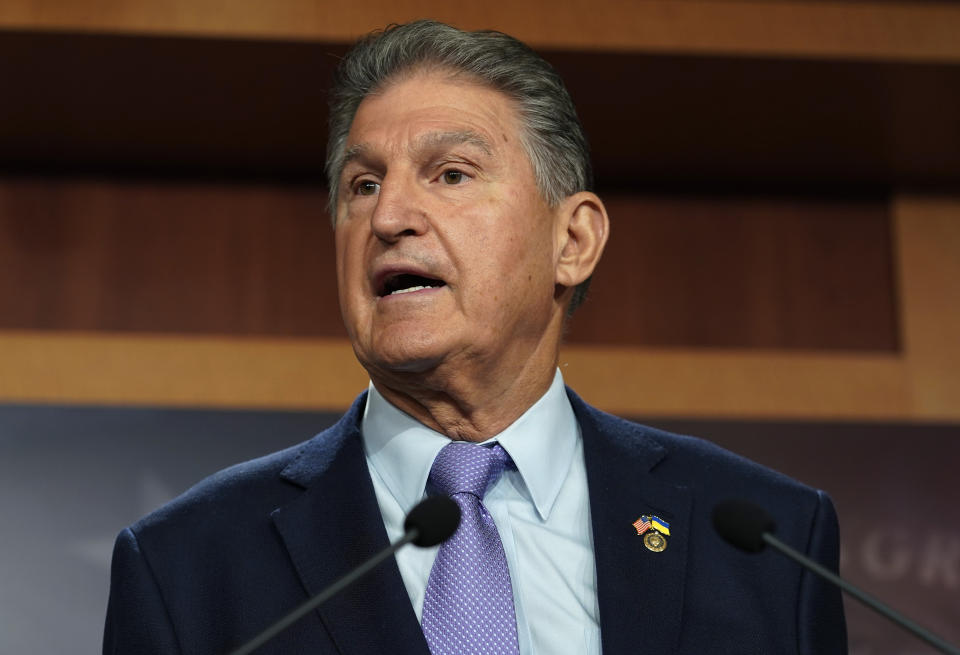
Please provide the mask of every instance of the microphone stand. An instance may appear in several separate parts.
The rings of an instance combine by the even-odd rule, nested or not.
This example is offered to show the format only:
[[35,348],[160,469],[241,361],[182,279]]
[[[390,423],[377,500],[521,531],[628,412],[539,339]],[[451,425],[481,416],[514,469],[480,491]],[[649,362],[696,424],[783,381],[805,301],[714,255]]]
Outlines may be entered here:
[[770,532],[764,531],[761,535],[764,542],[823,578],[836,585],[862,603],[899,625],[938,650],[949,655],[960,655],[960,650],[905,616],[886,605],[876,598],[849,583],[823,566],[787,545],[774,536]]
[[340,578],[322,592],[304,602],[292,611],[265,629],[252,639],[235,650],[231,651],[229,655],[248,655],[280,633],[333,596],[356,581],[404,546],[418,538],[420,530],[416,529],[411,529],[400,539],[392,544],[387,548]]

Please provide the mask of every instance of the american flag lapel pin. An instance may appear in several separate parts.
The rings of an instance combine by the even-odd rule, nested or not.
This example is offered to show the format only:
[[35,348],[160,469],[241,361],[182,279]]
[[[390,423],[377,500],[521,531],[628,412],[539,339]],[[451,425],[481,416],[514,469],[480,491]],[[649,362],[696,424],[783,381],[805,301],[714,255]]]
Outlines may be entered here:
[[649,550],[653,552],[661,552],[665,550],[667,546],[667,539],[670,535],[670,524],[659,517],[654,515],[643,515],[632,524],[636,530],[638,536],[643,536],[644,545]]

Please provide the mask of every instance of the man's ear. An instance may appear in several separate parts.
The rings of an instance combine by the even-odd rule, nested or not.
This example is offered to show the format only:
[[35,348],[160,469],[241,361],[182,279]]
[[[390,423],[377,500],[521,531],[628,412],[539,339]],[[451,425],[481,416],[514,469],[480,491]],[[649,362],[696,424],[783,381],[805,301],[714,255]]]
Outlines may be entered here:
[[558,208],[559,218],[557,225],[559,247],[555,283],[571,289],[591,276],[601,256],[609,234],[609,219],[605,208],[599,197],[593,193],[584,191],[567,197]]

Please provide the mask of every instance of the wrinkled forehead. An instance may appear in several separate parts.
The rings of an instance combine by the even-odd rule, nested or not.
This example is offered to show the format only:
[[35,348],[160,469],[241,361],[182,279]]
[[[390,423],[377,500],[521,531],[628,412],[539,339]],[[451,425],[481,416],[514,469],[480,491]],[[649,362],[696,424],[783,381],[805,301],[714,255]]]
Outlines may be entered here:
[[[446,150],[458,146],[467,145],[477,149],[487,155],[493,155],[493,146],[488,138],[481,133],[470,130],[438,130],[422,133],[405,146],[410,155],[422,152]],[[368,143],[354,143],[346,148],[343,159],[343,167],[346,168],[351,161],[371,156],[372,149]]]
[[340,149],[341,164],[340,171],[350,162],[380,147],[379,141],[392,142],[393,147],[411,152],[433,150],[462,145],[471,146],[487,155],[522,144],[521,122],[516,102],[506,93],[469,75],[453,73],[446,69],[419,69],[403,75],[397,75],[367,95],[358,104]]

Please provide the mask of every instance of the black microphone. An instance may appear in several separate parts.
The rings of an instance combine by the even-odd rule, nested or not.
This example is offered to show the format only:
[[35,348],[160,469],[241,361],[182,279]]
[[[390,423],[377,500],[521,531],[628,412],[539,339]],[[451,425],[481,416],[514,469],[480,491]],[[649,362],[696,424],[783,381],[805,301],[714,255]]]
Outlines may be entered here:
[[865,605],[942,652],[951,655],[960,655],[959,649],[845,580],[826,568],[785,544],[774,536],[775,522],[760,506],[741,500],[728,500],[717,505],[712,512],[713,524],[719,535],[732,545],[751,553],[759,552],[768,545],[840,588]]
[[404,546],[410,543],[420,547],[430,547],[445,541],[454,534],[460,523],[460,510],[456,503],[447,496],[433,496],[422,501],[411,510],[405,519],[404,526],[405,533],[403,537],[342,577],[315,596],[306,601],[237,649],[230,652],[230,655],[248,655],[330,598],[353,583]]

